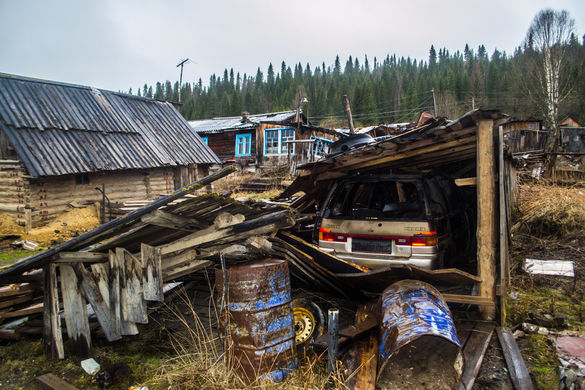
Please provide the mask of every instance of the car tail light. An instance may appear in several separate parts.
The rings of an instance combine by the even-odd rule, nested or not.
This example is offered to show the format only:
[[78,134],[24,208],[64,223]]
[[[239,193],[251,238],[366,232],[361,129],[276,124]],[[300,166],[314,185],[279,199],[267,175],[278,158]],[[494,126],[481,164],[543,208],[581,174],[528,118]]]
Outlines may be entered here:
[[433,246],[437,245],[437,239],[436,232],[422,232],[424,233],[419,233],[412,236],[411,241],[411,245],[414,246]]
[[321,228],[319,230],[319,240],[323,241],[340,242],[347,242],[347,235],[336,233],[331,232],[331,229]]

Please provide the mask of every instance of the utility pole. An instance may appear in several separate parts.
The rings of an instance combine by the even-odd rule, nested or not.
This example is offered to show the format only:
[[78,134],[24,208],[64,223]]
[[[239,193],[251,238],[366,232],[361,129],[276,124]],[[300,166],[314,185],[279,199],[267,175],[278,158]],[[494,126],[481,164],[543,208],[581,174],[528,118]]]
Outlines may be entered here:
[[347,95],[342,96],[344,100],[344,104],[348,122],[350,133],[351,134],[355,133],[354,132],[354,128],[352,116],[349,99],[348,99]]
[[175,67],[180,67],[180,77],[178,93],[179,95],[179,104],[181,101],[181,95],[182,83],[183,67],[185,63],[189,62],[189,58],[185,58],[187,59],[182,59],[178,65]]
[[434,86],[432,89],[433,102],[434,106],[434,116],[437,117],[437,108],[435,95]]

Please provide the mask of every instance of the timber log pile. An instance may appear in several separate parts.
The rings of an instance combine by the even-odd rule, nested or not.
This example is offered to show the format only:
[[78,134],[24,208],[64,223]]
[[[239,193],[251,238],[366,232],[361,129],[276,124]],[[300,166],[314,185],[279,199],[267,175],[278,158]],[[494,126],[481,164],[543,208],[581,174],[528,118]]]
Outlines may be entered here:
[[64,358],[61,319],[61,312],[65,317],[66,330],[76,355],[89,356],[91,348],[91,335],[87,307],[89,303],[106,338],[111,341],[139,333],[137,324],[148,323],[148,302],[160,302],[164,301],[163,286],[174,281],[183,281],[192,274],[215,264],[221,256],[231,260],[240,260],[264,257],[274,254],[271,243],[266,236],[294,225],[294,214],[291,209],[276,205],[251,206],[217,195],[187,196],[186,192],[154,202],[47,251],[34,255],[0,271],[0,339],[18,339],[23,333],[44,332],[45,350],[47,355],[56,358]]

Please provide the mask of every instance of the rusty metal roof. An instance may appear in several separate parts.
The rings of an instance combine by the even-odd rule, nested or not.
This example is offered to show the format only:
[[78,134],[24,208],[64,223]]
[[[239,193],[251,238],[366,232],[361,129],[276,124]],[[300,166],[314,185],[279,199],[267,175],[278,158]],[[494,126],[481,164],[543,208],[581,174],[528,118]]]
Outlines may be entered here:
[[219,159],[192,129],[171,103],[84,86],[47,81],[0,73],[0,128],[6,135],[31,176],[48,176],[109,170],[138,169],[180,165],[220,163]]
[[[189,121],[189,123],[194,130],[200,134],[210,134],[223,132],[229,130],[233,130],[252,129],[261,123],[288,124],[296,117],[296,110],[289,111],[249,115],[245,121],[241,116],[235,117],[221,117],[209,119]],[[304,118],[302,118],[301,122],[305,122]]]

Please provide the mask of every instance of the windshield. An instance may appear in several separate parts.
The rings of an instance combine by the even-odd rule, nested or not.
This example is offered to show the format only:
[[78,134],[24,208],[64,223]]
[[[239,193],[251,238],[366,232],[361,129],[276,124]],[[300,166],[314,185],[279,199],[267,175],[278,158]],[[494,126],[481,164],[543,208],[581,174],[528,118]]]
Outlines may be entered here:
[[323,216],[327,218],[352,219],[423,219],[425,214],[423,199],[416,183],[411,181],[386,180],[377,182],[347,182],[339,186],[332,196]]

